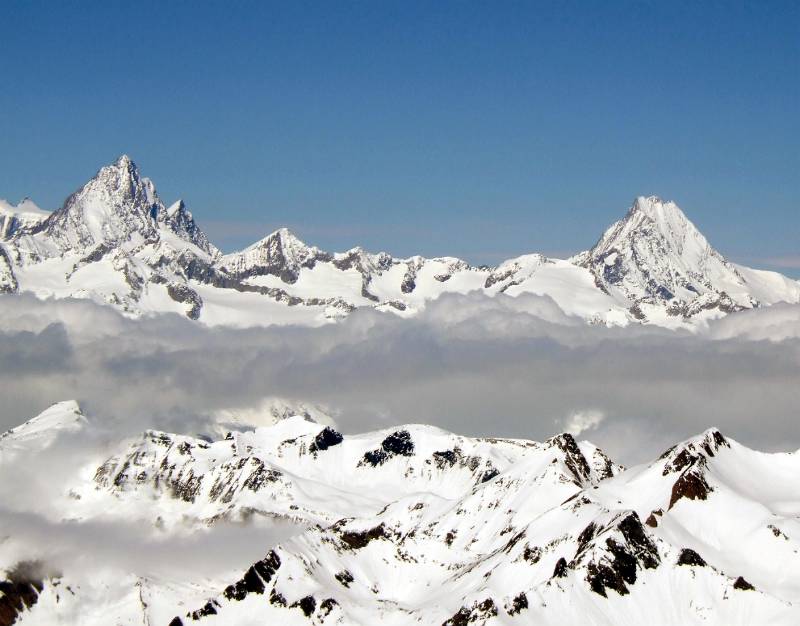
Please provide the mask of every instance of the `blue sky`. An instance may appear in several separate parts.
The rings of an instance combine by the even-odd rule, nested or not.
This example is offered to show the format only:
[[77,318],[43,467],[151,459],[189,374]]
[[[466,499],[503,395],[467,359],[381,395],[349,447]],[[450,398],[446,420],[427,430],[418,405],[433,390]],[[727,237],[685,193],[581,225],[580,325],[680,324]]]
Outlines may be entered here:
[[288,225],[309,242],[336,251],[358,244],[398,254],[453,254],[481,264],[529,251],[564,255],[590,246],[608,224],[623,215],[635,194],[655,194],[676,200],[719,250],[738,260],[800,276],[800,3],[557,2],[555,3],[466,2],[260,3],[68,3],[4,2],[0,26],[4,54],[0,55],[0,196],[15,201],[28,194],[43,207],[54,208],[104,164],[126,151],[156,183],[165,202],[183,197],[212,238],[227,249],[244,246],[277,226]]

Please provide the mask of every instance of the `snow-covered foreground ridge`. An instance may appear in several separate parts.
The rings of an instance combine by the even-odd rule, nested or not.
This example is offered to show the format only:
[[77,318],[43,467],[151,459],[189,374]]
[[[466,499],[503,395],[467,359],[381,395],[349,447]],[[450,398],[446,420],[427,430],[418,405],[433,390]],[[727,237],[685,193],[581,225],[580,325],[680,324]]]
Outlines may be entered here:
[[[64,402],[0,437],[0,462],[5,476],[27,476],[20,468],[30,464],[55,495],[45,503],[32,503],[27,511],[11,509],[18,501],[4,503],[0,549],[0,619],[5,624],[439,624],[608,624],[797,624],[800,620],[800,466],[799,453],[767,454],[750,450],[713,429],[678,444],[651,462],[625,470],[593,445],[563,433],[544,442],[458,436],[429,426],[411,425],[351,436],[297,416],[254,431],[233,433],[217,441],[152,431],[125,441],[89,447],[96,426],[74,402]],[[244,561],[201,576],[177,576],[173,570],[105,562],[97,545],[112,526],[121,527],[113,554],[140,551],[131,536],[153,535],[145,556],[154,561],[192,533],[210,539],[222,528],[248,528],[272,519],[290,522],[297,530],[282,540],[249,543]],[[69,471],[52,464],[72,446],[81,447],[80,461]],[[76,540],[87,527],[90,538],[70,553],[64,536]],[[79,573],[75,571],[93,550],[100,555]],[[49,539],[33,540],[36,525],[45,526]],[[205,557],[201,541],[193,549]]]
[[68,198],[60,209],[48,215],[27,199],[16,207],[0,201],[0,293],[32,292],[41,297],[89,298],[134,315],[174,311],[210,325],[318,324],[343,317],[357,307],[370,307],[410,316],[443,293],[481,291],[491,295],[531,293],[550,296],[567,313],[594,323],[619,324],[646,322],[672,327],[691,326],[733,311],[784,302],[800,302],[800,283],[777,273],[755,270],[729,263],[708,242],[675,204],[652,197],[638,197],[624,218],[610,227],[593,248],[565,261],[530,253],[492,267],[475,267],[454,257],[396,259],[386,253],[372,254],[358,247],[342,253],[329,253],[303,243],[286,229],[278,230],[240,252],[224,255],[210,242],[182,201],[166,207],[150,180],[142,176],[130,157],[122,156]]

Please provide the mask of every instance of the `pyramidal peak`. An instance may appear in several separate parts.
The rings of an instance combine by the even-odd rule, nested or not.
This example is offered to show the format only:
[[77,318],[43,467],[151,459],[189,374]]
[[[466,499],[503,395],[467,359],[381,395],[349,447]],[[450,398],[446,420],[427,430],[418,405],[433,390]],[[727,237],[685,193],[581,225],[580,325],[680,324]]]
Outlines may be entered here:
[[263,241],[270,239],[279,239],[284,245],[304,247],[309,247],[301,240],[289,228],[283,227],[278,229],[266,237]]
[[100,258],[108,252],[122,247],[134,249],[143,244],[159,242],[167,230],[215,258],[219,253],[199,227],[183,201],[179,200],[167,209],[158,194],[153,182],[141,174],[137,165],[126,153],[99,169],[91,179],[66,199],[61,208],[27,228],[22,228],[16,223],[8,227],[5,239],[15,238],[20,258],[39,259],[75,253],[85,255],[91,252],[94,258]]
[[45,222],[43,229],[46,234],[62,251],[86,249],[101,244],[114,244],[130,240],[133,235],[140,235],[144,240],[155,238],[157,229],[154,220],[164,208],[152,181],[141,176],[135,164],[127,155],[123,155],[114,163],[101,168],[93,178],[67,199],[62,207]]
[[[712,299],[724,296],[723,290],[732,288],[738,291],[742,286],[741,275],[711,245],[675,202],[663,200],[656,196],[638,196],[624,218],[610,226],[592,249],[573,258],[573,262],[589,269],[595,277],[596,284],[607,293],[620,293],[635,305],[642,304],[688,303],[705,294],[712,294]],[[722,286],[722,292],[716,286]]]
[[[636,247],[645,239],[653,248],[646,257],[681,256],[689,242],[693,242],[695,251],[706,257],[710,253],[719,254],[711,249],[707,240],[687,217],[675,202],[663,200],[657,196],[639,196],[635,200],[624,217],[610,226],[591,249],[574,257],[575,261],[582,265],[602,259],[605,263],[607,255],[614,253],[621,253]],[[651,260],[636,253],[637,261]]]
[[659,196],[653,195],[650,196],[640,196],[636,197],[629,211],[629,214],[641,213],[653,219],[658,219],[670,214],[684,214],[674,201],[664,201]]
[[319,260],[329,260],[330,255],[306,244],[287,228],[280,228],[241,251],[226,255],[222,259],[222,264],[226,271],[233,276],[241,278],[264,274],[279,276],[284,282],[295,283],[302,267],[312,267]]
[[287,259],[301,262],[310,253],[318,253],[319,249],[305,243],[288,228],[283,227],[274,231],[240,251],[227,255],[229,257],[260,252],[272,256],[280,255]]
[[688,252],[690,257],[684,260],[691,264],[702,263],[704,258],[713,255],[722,259],[721,255],[713,249],[704,235],[687,217],[678,205],[671,201],[662,201],[656,197],[638,198],[634,204],[640,214],[645,215],[655,224],[660,234],[667,242],[671,250],[681,255]]

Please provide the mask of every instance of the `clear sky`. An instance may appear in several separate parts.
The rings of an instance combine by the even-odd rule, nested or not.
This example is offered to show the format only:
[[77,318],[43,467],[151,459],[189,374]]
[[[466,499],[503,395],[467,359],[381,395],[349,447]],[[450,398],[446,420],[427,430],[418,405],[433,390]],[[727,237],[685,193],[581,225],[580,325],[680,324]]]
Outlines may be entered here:
[[279,3],[21,2],[6,0],[0,12],[0,196],[15,201],[28,194],[44,208],[55,208],[101,166],[126,151],[152,179],[166,203],[183,196],[208,234],[226,250],[242,246],[285,224],[309,242],[336,251],[358,244],[396,254],[452,254],[483,264],[532,250],[562,256],[590,246],[608,224],[622,216],[636,194],[655,194],[677,201],[717,248],[735,260],[800,273],[800,2],[439,2]]

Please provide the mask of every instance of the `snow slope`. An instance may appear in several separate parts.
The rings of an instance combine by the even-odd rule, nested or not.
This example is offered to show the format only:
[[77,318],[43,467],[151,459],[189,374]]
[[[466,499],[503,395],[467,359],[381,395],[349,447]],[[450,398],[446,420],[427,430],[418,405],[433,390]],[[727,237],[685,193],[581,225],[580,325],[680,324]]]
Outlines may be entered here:
[[[82,470],[58,487],[67,494],[53,515],[77,524],[132,524],[159,534],[167,543],[191,528],[207,530],[248,521],[290,520],[299,530],[278,543],[250,546],[252,559],[237,572],[226,569],[202,580],[174,578],[155,571],[146,576],[124,571],[75,582],[68,568],[24,581],[10,555],[27,549],[32,558],[42,558],[35,545],[15,546],[13,535],[0,546],[0,566],[6,573],[0,591],[28,595],[15,614],[20,624],[288,624],[645,624],[796,624],[800,618],[800,498],[798,453],[764,454],[746,448],[712,429],[677,445],[652,462],[625,470],[596,447],[564,433],[544,442],[458,436],[429,426],[411,425],[348,436],[298,415],[249,432],[234,432],[217,441],[152,431],[113,445],[109,456],[84,459]],[[62,424],[72,435],[93,429],[74,403],[61,403],[0,439],[0,451],[33,443],[45,423]]]

